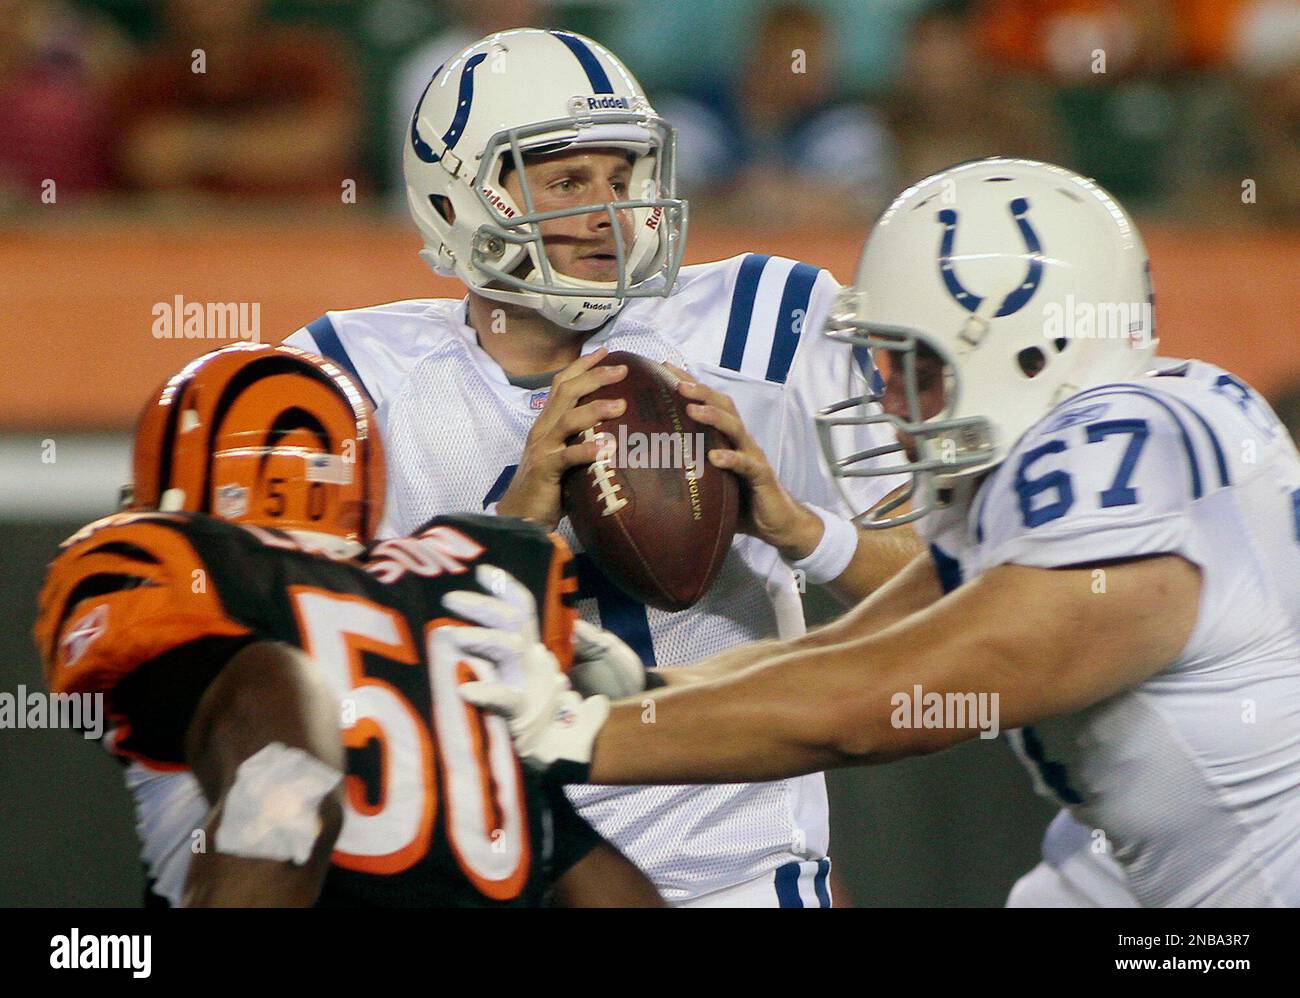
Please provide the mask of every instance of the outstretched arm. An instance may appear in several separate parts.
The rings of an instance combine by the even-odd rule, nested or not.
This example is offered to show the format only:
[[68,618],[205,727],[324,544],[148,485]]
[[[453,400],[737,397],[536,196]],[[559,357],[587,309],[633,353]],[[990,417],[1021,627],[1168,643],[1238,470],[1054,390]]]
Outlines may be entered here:
[[204,695],[185,735],[185,755],[211,807],[205,826],[204,848],[192,858],[184,895],[185,906],[310,906],[318,897],[343,820],[342,777],[345,763],[338,719],[339,704],[301,652],[281,643],[257,642],[236,653]]
[[[662,668],[653,671],[667,689],[719,679],[741,670],[764,664],[793,652],[810,651],[869,637],[930,606],[942,598],[943,593],[932,559],[927,552],[915,556],[902,571],[874,591],[872,595],[837,619],[800,637],[787,642],[771,640],[733,648],[693,666]],[[651,690],[648,695],[659,696],[667,690]]]
[[978,727],[934,728],[894,726],[899,694],[911,695],[918,684],[925,693],[997,694],[997,721],[1004,729],[1075,711],[1139,683],[1177,658],[1197,621],[1200,570],[1178,556],[1163,555],[1108,566],[1106,594],[1092,592],[1093,567],[1042,569],[1003,564],[907,619],[865,638],[778,654],[724,678],[665,691],[648,712],[638,700],[615,704],[591,746],[589,780],[594,783],[758,782],[843,766],[874,763],[938,750],[979,734]]

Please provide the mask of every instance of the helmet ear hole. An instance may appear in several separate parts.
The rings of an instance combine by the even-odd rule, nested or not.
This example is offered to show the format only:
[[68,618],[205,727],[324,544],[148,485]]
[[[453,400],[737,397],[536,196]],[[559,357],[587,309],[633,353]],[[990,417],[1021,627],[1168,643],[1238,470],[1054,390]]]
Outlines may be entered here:
[[444,195],[431,194],[428,199],[435,211],[449,224],[453,224],[455,220],[455,210],[451,203],[450,198]]
[[1041,373],[1046,364],[1046,357],[1042,350],[1037,347],[1030,347],[1022,350],[1017,354],[1017,361],[1021,371],[1027,378],[1032,378]]

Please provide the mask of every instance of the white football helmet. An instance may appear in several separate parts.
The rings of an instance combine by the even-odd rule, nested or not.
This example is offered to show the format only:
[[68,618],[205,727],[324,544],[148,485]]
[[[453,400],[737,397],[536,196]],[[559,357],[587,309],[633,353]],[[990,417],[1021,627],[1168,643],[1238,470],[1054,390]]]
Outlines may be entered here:
[[[403,158],[409,206],[426,244],[420,255],[437,273],[456,277],[485,298],[532,307],[553,323],[572,330],[593,329],[616,315],[627,298],[669,295],[681,261],[686,236],[687,204],[675,196],[674,131],[652,108],[634,77],[608,50],[592,40],[569,32],[520,29],[492,34],[458,53],[437,71],[415,109]],[[524,168],[524,155],[556,151],[578,145],[623,149],[633,155],[629,199],[537,213]],[[547,259],[539,222],[593,211],[608,212],[616,243],[618,279],[612,282],[589,281],[557,273]],[[500,182],[506,164],[517,170],[524,204],[516,204]],[[615,212],[632,211],[634,238],[627,246]]]
[[[955,165],[908,188],[885,210],[869,236],[852,287],[844,290],[826,322],[825,335],[851,345],[862,362],[869,354],[903,374],[907,418],[880,413],[884,383],[864,384],[869,364],[855,365],[850,397],[818,414],[819,436],[832,472],[837,478],[912,473],[907,493],[854,519],[866,527],[889,526],[917,519],[936,507],[940,491],[996,466],[1024,432],[1062,401],[1083,389],[1136,377],[1150,368],[1156,347],[1148,255],[1133,221],[1108,193],[1093,182],[1061,167],[1028,160],[992,158]],[[837,444],[836,426],[887,423],[916,440],[916,460],[881,467],[871,459],[902,451],[901,443],[845,455]],[[932,350],[943,364],[944,409],[923,419],[916,376],[918,349]],[[913,509],[907,515],[889,515],[910,498]]]

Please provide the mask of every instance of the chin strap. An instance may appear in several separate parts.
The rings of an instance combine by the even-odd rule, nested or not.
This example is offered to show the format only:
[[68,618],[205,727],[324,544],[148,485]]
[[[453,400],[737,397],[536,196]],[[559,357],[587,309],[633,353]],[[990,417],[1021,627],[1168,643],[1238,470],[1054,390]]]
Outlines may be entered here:
[[538,310],[542,317],[559,326],[576,331],[591,331],[606,323],[619,314],[627,300],[608,298],[588,299],[563,296],[543,295],[542,304]]

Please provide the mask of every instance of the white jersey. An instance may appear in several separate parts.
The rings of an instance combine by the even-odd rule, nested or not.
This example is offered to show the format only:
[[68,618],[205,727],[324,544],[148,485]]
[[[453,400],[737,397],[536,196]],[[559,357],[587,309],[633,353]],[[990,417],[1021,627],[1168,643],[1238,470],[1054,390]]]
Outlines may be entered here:
[[1064,907],[1103,908],[1135,908],[1140,906],[1130,889],[1123,868],[1113,857],[1113,846],[1101,829],[1091,829],[1079,823],[1068,810],[1061,810],[1047,827],[1042,844],[1042,861],[1013,885],[1006,901],[1006,907],[1049,908]]
[[[786,488],[803,502],[834,512],[841,503],[822,463],[812,414],[845,396],[860,356],[818,334],[838,286],[828,272],[786,259],[751,254],[683,269],[671,297],[633,299],[582,347],[585,353],[603,346],[673,363],[732,397],[746,426],[765,451]],[[387,437],[390,474],[388,532],[406,534],[437,513],[488,508],[505,493],[548,389],[517,388],[478,344],[461,300],[421,300],[329,314],[290,337],[288,343],[332,357],[360,379],[376,402]],[[669,900],[683,901],[758,878],[781,866],[825,857],[829,834],[824,778],[816,775],[765,784],[642,788],[574,787],[569,793],[584,817],[646,872]],[[805,626],[795,576],[773,548],[752,538],[738,536],[711,589],[694,607],[674,614],[647,607],[616,588],[585,554],[577,553],[579,612],[618,634],[651,665],[689,664],[746,642],[801,634]],[[862,509],[874,504],[902,480],[859,478],[850,486]],[[861,449],[886,442],[884,430],[862,428]],[[581,552],[566,520],[560,531]]]
[[1194,361],[1178,363],[1133,382],[1096,387],[1065,401],[1027,432],[967,501],[960,501],[922,523],[946,589],[1007,563],[1046,568],[1085,565],[1145,555],[1177,554],[1200,567],[1202,588],[1196,626],[1180,657],[1145,682],[1082,711],[1009,733],[1010,741],[1033,775],[1037,789],[1064,804],[1087,829],[1105,834],[1135,897],[1145,906],[1255,906],[1300,904],[1300,539],[1300,458],[1282,426],[1256,392],[1222,369]]

